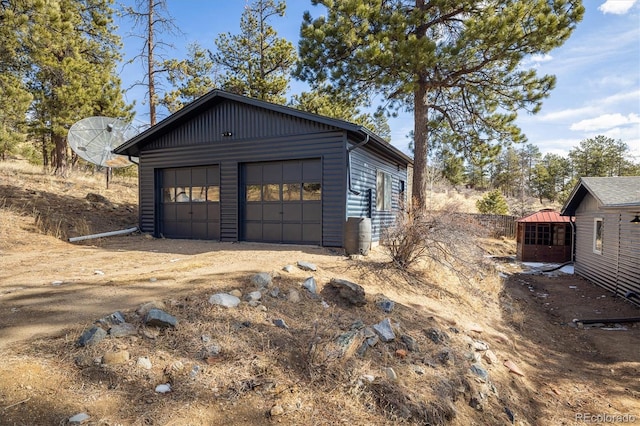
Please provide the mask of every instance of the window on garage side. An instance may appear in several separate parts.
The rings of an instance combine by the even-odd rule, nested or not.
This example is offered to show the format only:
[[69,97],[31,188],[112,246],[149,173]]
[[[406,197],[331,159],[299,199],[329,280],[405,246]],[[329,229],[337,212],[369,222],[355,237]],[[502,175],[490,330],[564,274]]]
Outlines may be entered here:
[[379,170],[377,171],[376,188],[376,210],[381,211],[391,211],[391,202],[392,184],[391,175]]
[[604,222],[603,218],[594,218],[594,222],[593,245],[593,252],[597,254],[602,254],[603,246]]

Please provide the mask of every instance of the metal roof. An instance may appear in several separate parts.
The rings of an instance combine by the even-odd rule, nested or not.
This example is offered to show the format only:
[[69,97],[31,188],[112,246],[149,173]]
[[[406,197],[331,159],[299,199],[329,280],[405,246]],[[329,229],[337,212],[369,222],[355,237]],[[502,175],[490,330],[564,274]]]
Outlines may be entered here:
[[345,121],[307,112],[293,108],[235,94],[220,90],[213,90],[207,94],[202,96],[148,129],[113,150],[117,154],[133,156],[138,156],[141,148],[147,143],[156,138],[171,131],[176,126],[188,120],[197,115],[202,111],[212,107],[225,100],[229,100],[241,103],[324,124],[346,131],[363,139],[368,138],[370,143],[383,152],[402,163],[413,164],[413,160],[401,151],[380,137],[363,126]]
[[621,177],[583,177],[573,190],[563,208],[560,214],[570,216],[575,215],[576,210],[586,195],[591,194],[597,201],[600,208],[612,208],[635,209],[640,210],[640,176],[623,176]]
[[517,219],[517,222],[535,223],[566,223],[570,222],[570,216],[561,216],[560,213],[551,209],[544,209],[537,212],[519,219]]

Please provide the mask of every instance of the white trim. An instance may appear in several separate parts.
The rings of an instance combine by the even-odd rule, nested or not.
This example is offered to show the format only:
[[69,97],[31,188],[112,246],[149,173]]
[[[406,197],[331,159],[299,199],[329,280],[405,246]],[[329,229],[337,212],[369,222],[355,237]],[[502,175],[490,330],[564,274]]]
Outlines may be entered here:
[[[597,254],[602,255],[603,248],[604,226],[604,218],[600,217],[595,217],[593,224],[593,243],[592,250],[593,248],[593,253]],[[598,250],[598,224],[600,224],[600,247]]]

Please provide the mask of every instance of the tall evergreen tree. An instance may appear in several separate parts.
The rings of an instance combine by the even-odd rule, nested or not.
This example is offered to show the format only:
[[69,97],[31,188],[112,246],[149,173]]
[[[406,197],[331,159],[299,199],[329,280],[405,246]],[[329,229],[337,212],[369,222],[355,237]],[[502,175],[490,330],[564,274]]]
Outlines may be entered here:
[[10,2],[0,2],[0,9],[0,54],[0,159],[5,160],[8,155],[15,153],[19,143],[24,141],[26,113],[31,102],[32,98],[25,85],[25,76],[27,61],[26,52],[21,42],[19,35],[25,32],[28,19],[27,15],[26,2],[17,0]]
[[288,105],[294,108],[328,117],[340,119],[362,125],[383,138],[388,141],[390,137],[390,128],[384,111],[379,110],[372,114],[361,112],[359,106],[367,101],[361,96],[354,96],[343,91],[337,90],[329,86],[323,86],[311,91],[293,95]]
[[605,177],[630,175],[635,172],[635,168],[630,160],[628,145],[620,140],[617,141],[611,138],[599,134],[598,136],[581,141],[578,146],[569,151],[569,156],[576,177]]
[[222,67],[224,73],[221,77],[222,88],[231,92],[284,105],[286,100],[284,94],[288,88],[290,77],[290,70],[296,60],[295,48],[292,43],[283,38],[277,37],[277,32],[269,23],[270,19],[277,16],[284,17],[286,6],[285,1],[263,0],[257,0],[245,7],[240,23],[240,34],[234,35],[228,33],[219,35],[215,42],[217,50],[213,57],[214,62]]
[[[477,146],[523,140],[514,122],[518,109],[537,112],[556,81],[553,76],[538,76],[535,70],[523,68],[523,60],[531,55],[545,53],[565,42],[585,12],[581,0],[314,0],[313,5],[322,4],[327,8],[328,15],[313,19],[310,13],[305,13],[299,46],[300,66],[297,71],[298,76],[312,83],[330,79],[341,87],[356,93],[381,93],[391,104],[413,109],[415,145],[413,194],[419,205],[424,205],[429,132],[443,130],[459,150],[478,151]],[[482,147],[479,151],[488,151],[491,147]]]
[[214,64],[210,57],[210,52],[202,47],[197,42],[188,46],[188,57],[184,60],[171,59],[164,62],[164,67],[167,71],[169,84],[175,89],[165,93],[161,103],[172,113],[176,112],[186,104],[191,102],[215,88]]
[[[53,150],[52,155],[55,174],[64,175],[68,172],[67,144],[66,138],[69,127],[76,121],[91,115],[123,116],[131,112],[123,100],[119,80],[115,75],[115,68],[119,55],[119,40],[115,33],[112,17],[114,12],[111,6],[111,0],[52,0],[45,2],[31,1],[37,10],[29,15],[28,31],[20,36],[28,49],[30,69],[28,76],[29,88],[34,97],[32,108],[32,128],[41,136],[43,141],[51,141]],[[47,151],[43,144],[43,155]]]

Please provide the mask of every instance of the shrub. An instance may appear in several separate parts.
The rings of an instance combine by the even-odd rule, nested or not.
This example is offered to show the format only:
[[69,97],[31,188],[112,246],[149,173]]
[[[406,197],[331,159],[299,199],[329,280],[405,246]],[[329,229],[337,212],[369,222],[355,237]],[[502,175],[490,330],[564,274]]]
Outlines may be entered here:
[[509,210],[506,200],[498,188],[492,191],[485,194],[481,199],[476,202],[476,206],[479,212],[485,214],[493,214],[504,215],[508,214]]
[[479,248],[474,242],[483,232],[481,226],[469,215],[459,213],[455,204],[448,204],[436,209],[430,210],[410,209],[397,216],[395,225],[386,230],[383,236],[383,244],[387,246],[392,262],[396,267],[406,270],[423,260],[432,260],[452,271],[461,279],[467,281],[477,265],[481,263],[479,259]]

